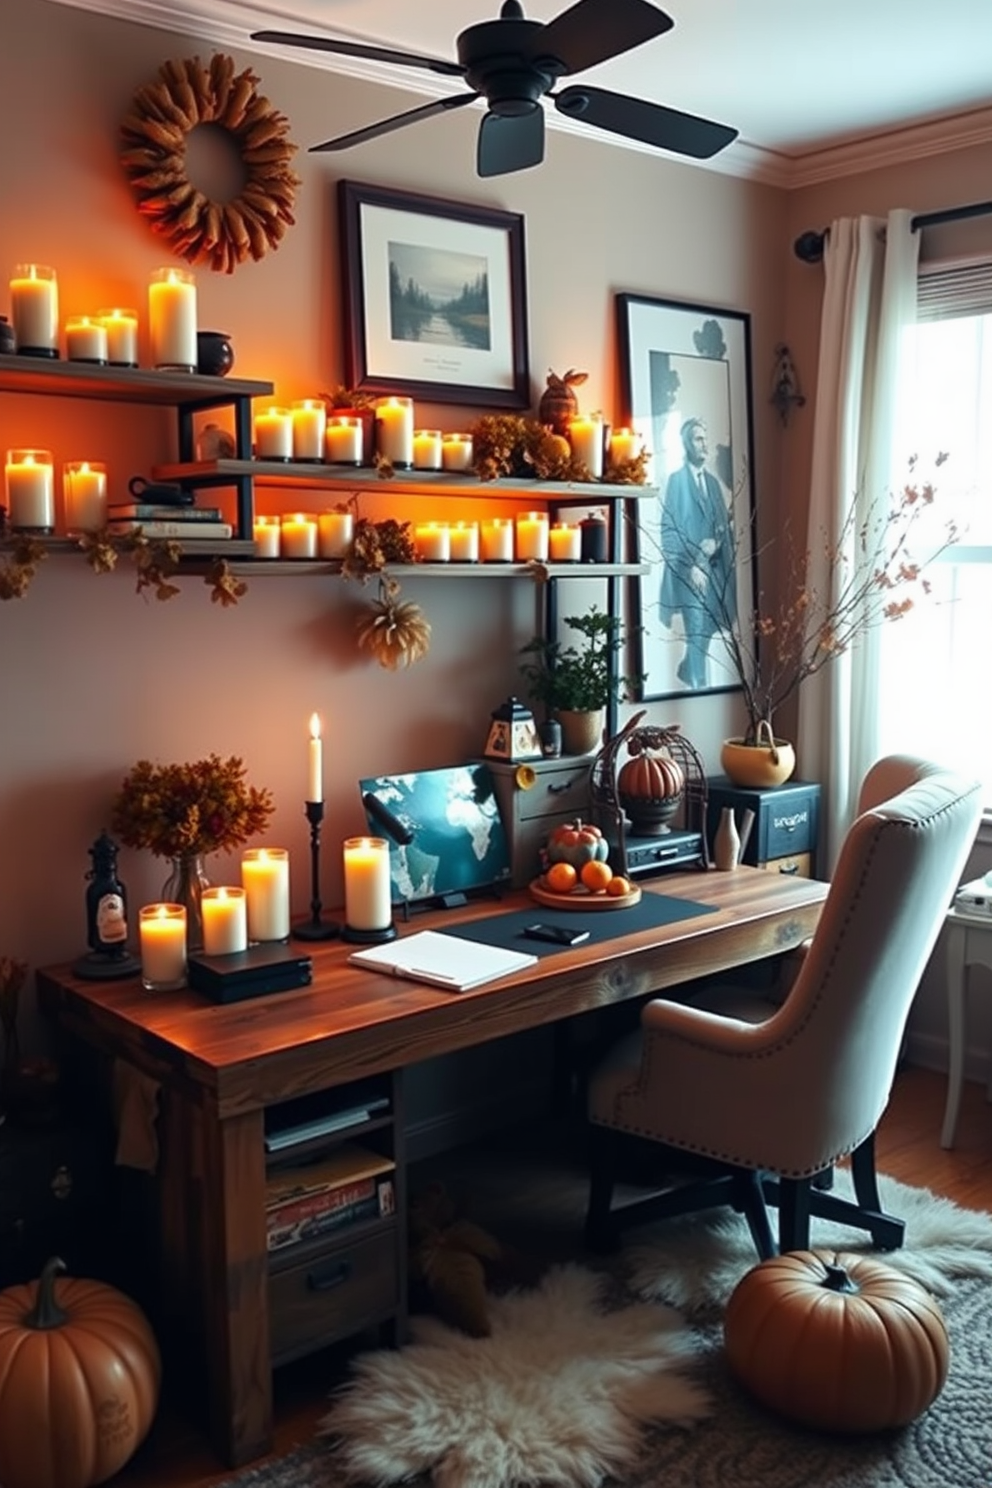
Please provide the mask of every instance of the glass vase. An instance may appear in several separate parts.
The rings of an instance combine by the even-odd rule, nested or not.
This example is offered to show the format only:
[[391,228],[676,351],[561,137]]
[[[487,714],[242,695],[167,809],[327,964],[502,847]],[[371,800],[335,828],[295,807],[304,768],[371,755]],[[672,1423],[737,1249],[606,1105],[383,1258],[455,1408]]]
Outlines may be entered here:
[[203,950],[203,928],[202,895],[204,889],[210,886],[210,881],[205,871],[203,855],[199,853],[185,853],[172,857],[170,874],[163,887],[162,896],[166,902],[179,904],[185,907],[187,918],[187,951]]

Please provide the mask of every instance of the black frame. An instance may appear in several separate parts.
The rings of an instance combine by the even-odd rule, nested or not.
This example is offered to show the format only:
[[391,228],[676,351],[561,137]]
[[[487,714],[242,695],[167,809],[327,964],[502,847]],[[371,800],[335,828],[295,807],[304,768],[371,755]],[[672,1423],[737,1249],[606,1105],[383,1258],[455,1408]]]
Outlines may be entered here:
[[732,544],[737,624],[749,626],[757,592],[754,506],[750,318],[746,312],[622,292],[615,297],[624,421],[639,432],[652,456],[647,479],[658,488],[658,502],[635,503],[634,558],[650,570],[632,581],[629,603],[636,646],[636,671],[645,675],[637,696],[640,701],[741,690],[741,681],[715,635],[703,659],[690,657],[678,617],[664,622],[659,609],[664,566],[661,543],[661,522],[669,486],[684,464],[681,430],[688,419],[704,421],[713,442],[704,468],[725,500],[733,530]]
[[[530,407],[523,215],[343,180],[339,184],[346,379],[350,388],[385,395],[403,395],[430,401],[519,409]],[[486,325],[491,344],[487,349],[443,344],[443,352],[425,356],[422,343],[389,335],[389,282],[396,265],[391,249],[421,252],[426,248],[485,262],[488,302]],[[386,235],[406,217],[411,240],[394,245]],[[385,265],[381,284],[367,284],[372,257]],[[428,241],[436,227],[436,242]]]

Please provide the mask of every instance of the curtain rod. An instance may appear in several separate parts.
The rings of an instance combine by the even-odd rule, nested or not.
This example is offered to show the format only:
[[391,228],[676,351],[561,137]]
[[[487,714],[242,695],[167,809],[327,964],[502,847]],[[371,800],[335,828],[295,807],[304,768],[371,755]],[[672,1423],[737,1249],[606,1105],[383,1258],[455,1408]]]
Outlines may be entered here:
[[[929,226],[992,214],[992,201],[985,201],[914,216],[911,220],[911,230],[916,231]],[[819,232],[811,230],[802,233],[794,242],[794,252],[799,259],[807,263],[816,263],[822,260],[825,241],[829,234],[829,228]]]

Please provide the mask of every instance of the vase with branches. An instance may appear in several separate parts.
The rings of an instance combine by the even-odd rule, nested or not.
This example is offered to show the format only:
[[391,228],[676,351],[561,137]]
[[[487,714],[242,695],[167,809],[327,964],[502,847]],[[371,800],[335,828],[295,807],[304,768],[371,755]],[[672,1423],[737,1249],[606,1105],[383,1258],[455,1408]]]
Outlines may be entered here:
[[[738,614],[734,586],[702,588],[695,598],[742,692],[748,722],[742,745],[765,743],[775,750],[774,718],[808,678],[855,647],[871,630],[905,616],[931,590],[925,569],[959,538],[953,520],[940,522],[934,513],[935,485],[917,478],[917,457],[912,457],[903,487],[872,500],[852,499],[836,541],[824,537],[825,581],[820,587],[812,581],[813,555],[809,549],[799,550],[785,531],[786,554],[777,602],[769,602],[759,588],[750,614]],[[729,572],[738,574],[771,549],[757,550],[754,517],[740,521],[735,511],[737,492],[732,500],[729,527],[734,552]],[[938,468],[948,457],[940,453],[934,462]]]

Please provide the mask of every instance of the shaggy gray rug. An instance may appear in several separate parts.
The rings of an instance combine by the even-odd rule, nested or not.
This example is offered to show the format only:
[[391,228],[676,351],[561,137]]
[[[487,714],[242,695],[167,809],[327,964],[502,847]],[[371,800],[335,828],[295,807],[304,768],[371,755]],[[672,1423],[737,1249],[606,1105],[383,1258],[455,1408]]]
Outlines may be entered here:
[[[992,1473],[992,1217],[963,1210],[922,1190],[894,1189],[886,1179],[887,1199],[908,1221],[906,1247],[886,1258],[930,1285],[938,1295],[951,1338],[951,1368],[946,1386],[930,1410],[907,1429],[850,1439],[811,1432],[785,1423],[754,1403],[728,1374],[722,1350],[721,1307],[733,1283],[755,1262],[742,1221],[727,1215],[705,1225],[670,1222],[642,1232],[611,1277],[597,1279],[573,1266],[553,1273],[538,1292],[504,1298],[517,1331],[515,1350],[505,1361],[498,1395],[480,1393],[493,1340],[469,1340],[428,1319],[422,1341],[398,1353],[379,1351],[358,1357],[327,1418],[346,1434],[319,1441],[274,1463],[243,1472],[224,1488],[337,1488],[346,1483],[406,1483],[435,1488],[525,1488],[602,1482],[605,1488],[904,1488],[990,1488]],[[403,1377],[407,1357],[419,1369],[427,1348],[449,1353],[465,1386],[427,1413],[422,1388]],[[636,1451],[631,1455],[629,1430],[616,1431],[616,1414],[602,1413],[607,1381],[622,1380],[638,1401],[626,1424],[636,1431]],[[552,1321],[557,1305],[579,1300],[588,1314],[576,1352],[560,1351],[553,1339],[568,1334]],[[690,1327],[691,1358],[686,1361],[684,1333],[661,1302],[643,1303],[644,1296],[678,1301]],[[846,1249],[857,1249],[857,1233],[822,1224],[814,1230],[813,1244],[829,1244],[839,1234]],[[674,1391],[664,1424],[650,1424],[664,1407],[658,1384]],[[546,1381],[551,1373],[568,1389],[568,1409]],[[537,1436],[521,1437],[520,1419],[529,1420]],[[427,1435],[433,1443],[432,1472],[424,1454]],[[582,1430],[586,1418],[594,1422],[599,1438]],[[577,1461],[584,1475],[564,1475]],[[607,1402],[617,1411],[623,1391]],[[664,1360],[650,1353],[652,1337]]]

